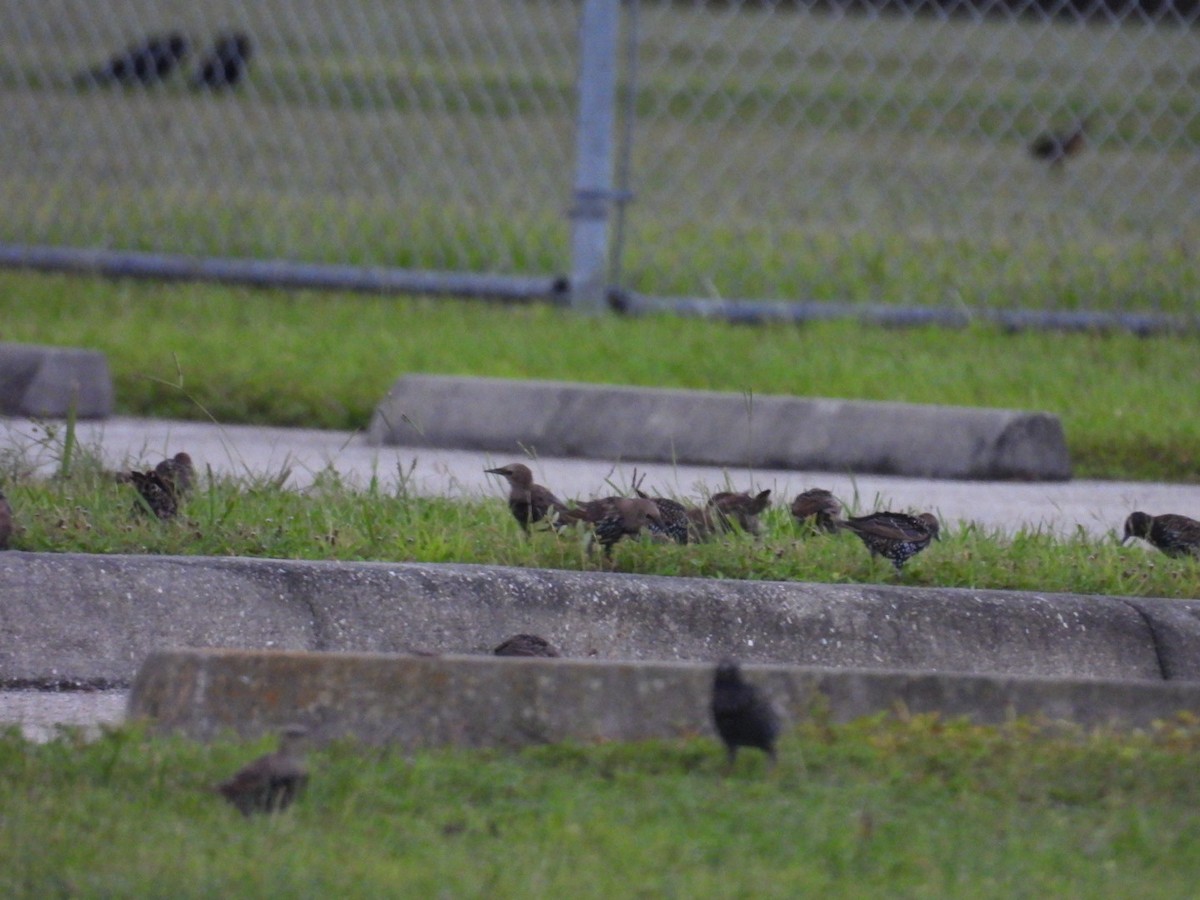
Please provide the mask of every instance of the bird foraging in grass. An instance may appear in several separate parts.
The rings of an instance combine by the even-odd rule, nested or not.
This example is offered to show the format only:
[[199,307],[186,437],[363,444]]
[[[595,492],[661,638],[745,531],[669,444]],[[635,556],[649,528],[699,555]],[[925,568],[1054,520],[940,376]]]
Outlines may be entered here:
[[601,544],[606,558],[611,558],[612,548],[622,537],[637,535],[641,529],[652,524],[662,526],[663,518],[655,502],[645,498],[608,497],[586,502],[567,512],[570,518],[591,525],[593,538]]
[[746,492],[717,492],[711,496],[708,506],[715,514],[715,520],[723,531],[732,531],[734,523],[745,532],[757,536],[761,534],[762,528],[758,516],[769,507],[771,490],[767,489],[752,496]]
[[857,535],[870,551],[872,556],[880,555],[890,560],[898,573],[902,571],[904,563],[910,558],[923,550],[935,539],[940,540],[940,524],[932,513],[923,513],[917,516],[893,512],[877,512],[864,516],[838,521],[838,528],[850,531]]
[[1075,156],[1085,147],[1085,132],[1088,122],[1085,120],[1080,122],[1072,130],[1045,132],[1039,135],[1030,143],[1029,152],[1035,158],[1048,162],[1052,168],[1059,168],[1067,158]]
[[489,474],[503,475],[510,486],[508,504],[512,514],[525,533],[529,534],[531,524],[547,519],[557,530],[566,526],[568,519],[568,507],[547,488],[534,482],[532,471],[523,463],[511,463],[501,467],[483,470]]
[[1165,554],[1172,557],[1194,556],[1200,558],[1200,521],[1178,514],[1165,514],[1153,516],[1141,511],[1135,511],[1129,515],[1124,524],[1124,535],[1121,542],[1123,544],[1136,537],[1145,540]]
[[805,530],[813,528],[819,531],[832,533],[837,530],[836,522],[842,511],[842,506],[830,491],[820,488],[811,488],[800,493],[792,502],[791,513],[798,526]]
[[711,711],[716,729],[726,748],[729,767],[734,765],[738,748],[742,746],[758,748],[765,752],[773,763],[776,758],[775,743],[781,730],[778,715],[767,698],[754,686],[744,681],[738,664],[734,660],[727,659],[720,662],[715,672],[711,698]]
[[181,451],[173,457],[159,462],[153,470],[124,472],[117,475],[117,482],[132,483],[138,492],[139,498],[134,505],[134,513],[149,512],[161,520],[171,519],[177,514],[180,503],[195,481],[194,468],[190,455]]
[[246,74],[253,51],[253,42],[247,34],[236,32],[217,35],[212,47],[201,60],[189,85],[194,89],[218,90],[236,87]]
[[679,544],[688,544],[691,530],[688,508],[678,501],[668,498],[650,496],[639,489],[635,489],[639,498],[647,499],[654,503],[661,515],[661,524],[654,522],[649,522],[647,528],[651,533],[661,535]]
[[308,781],[309,775],[301,748],[308,731],[301,726],[288,726],[281,735],[279,749],[256,759],[238,771],[233,777],[217,786],[217,790],[244,815],[248,817],[255,813],[274,813],[286,809],[302,792]]

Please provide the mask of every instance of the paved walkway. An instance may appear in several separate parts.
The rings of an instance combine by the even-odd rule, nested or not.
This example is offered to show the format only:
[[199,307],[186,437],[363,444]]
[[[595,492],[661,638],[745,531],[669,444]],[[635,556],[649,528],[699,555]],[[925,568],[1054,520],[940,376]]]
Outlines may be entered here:
[[[645,489],[670,495],[697,498],[730,485],[737,489],[772,488],[774,497],[786,503],[804,488],[823,485],[859,512],[888,507],[934,510],[944,522],[973,521],[986,528],[1012,533],[1020,529],[1044,528],[1063,535],[1081,529],[1096,537],[1119,531],[1128,512],[1139,509],[1155,514],[1173,511],[1200,517],[1200,485],[1075,480],[1061,483],[972,482],[772,470],[754,471],[649,463],[610,463],[590,460],[546,458],[531,463],[537,478],[565,498],[587,498],[627,488],[635,470],[646,473]],[[503,480],[482,471],[521,457],[518,453],[502,455],[440,449],[369,446],[361,435],[346,432],[221,425],[180,421],[116,418],[101,422],[84,422],[77,427],[80,445],[99,452],[108,467],[153,463],[180,450],[189,451],[202,473],[207,465],[216,473],[250,477],[270,477],[289,471],[287,484],[299,489],[309,485],[321,471],[333,468],[353,484],[366,485],[374,477],[389,492],[402,484],[409,490],[428,495],[504,497]],[[53,470],[61,439],[61,424],[57,441],[47,441],[44,426],[24,419],[0,419],[0,458],[16,450],[48,472]]]

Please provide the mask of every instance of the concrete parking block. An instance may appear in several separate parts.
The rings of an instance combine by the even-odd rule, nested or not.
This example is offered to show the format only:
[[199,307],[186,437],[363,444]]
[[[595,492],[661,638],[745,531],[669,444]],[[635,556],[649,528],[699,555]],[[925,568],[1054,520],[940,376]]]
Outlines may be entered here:
[[73,411],[76,416],[84,419],[105,418],[111,414],[113,405],[113,387],[105,355],[98,351],[74,348],[8,343],[0,343],[0,414],[11,416],[28,416],[44,418],[65,418]]

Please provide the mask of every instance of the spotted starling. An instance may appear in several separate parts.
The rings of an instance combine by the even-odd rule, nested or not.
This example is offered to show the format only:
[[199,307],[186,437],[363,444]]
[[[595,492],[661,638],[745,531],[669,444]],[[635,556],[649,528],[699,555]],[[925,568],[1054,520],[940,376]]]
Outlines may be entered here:
[[187,39],[176,31],[159,35],[152,35],[116,54],[105,64],[74,76],[74,82],[77,86],[84,87],[118,84],[127,86],[138,85],[150,85],[166,79],[175,67],[187,55],[189,47]]
[[483,470],[487,473],[500,475],[506,478],[510,486],[510,490],[508,502],[510,510],[525,533],[529,534],[529,525],[540,521],[553,511],[551,518],[553,526],[560,529],[566,525],[568,517],[568,507],[544,486],[534,483],[532,471],[523,463],[511,463],[503,467]]
[[1065,159],[1076,155],[1083,149],[1085,141],[1085,131],[1087,124],[1086,120],[1077,124],[1075,128],[1068,132],[1046,132],[1037,136],[1029,146],[1029,152],[1035,158],[1047,161],[1053,167],[1060,167]]
[[662,520],[661,524],[651,521],[647,527],[651,534],[662,535],[679,544],[687,544],[689,540],[690,521],[687,507],[675,500],[669,498],[651,497],[639,489],[635,491],[638,497],[651,500],[656,506],[661,514]]
[[751,497],[747,492],[717,492],[709,499],[709,506],[717,512],[716,520],[724,531],[733,531],[732,523],[736,522],[741,529],[756,536],[761,534],[762,529],[758,516],[769,506],[771,490],[767,489]]
[[1141,511],[1135,511],[1125,520],[1122,544],[1135,537],[1144,539],[1168,556],[1174,557],[1191,556],[1200,557],[1200,522],[1184,515],[1168,514],[1153,516]]
[[779,717],[769,701],[752,685],[745,682],[736,662],[727,659],[720,662],[716,670],[713,683],[711,706],[715,727],[727,750],[728,764],[732,767],[739,746],[755,747],[764,751],[774,763],[776,757],[775,742],[780,732]]
[[190,491],[195,479],[194,467],[190,455],[185,452],[179,452],[169,459],[163,460],[157,464],[154,471],[164,483],[170,486],[177,500],[181,499]]
[[161,520],[172,519],[178,511],[178,500],[173,483],[169,482],[154,470],[141,472],[134,470],[127,475],[141,497],[133,505],[134,513],[143,513],[147,510]]
[[191,88],[218,90],[228,87],[235,87],[243,77],[248,67],[253,51],[253,43],[248,35],[234,32],[217,36],[212,47],[201,60],[191,81]]
[[814,528],[819,531],[832,533],[837,530],[836,522],[842,511],[841,505],[829,490],[818,488],[811,488],[800,493],[794,500],[791,506],[791,513],[797,524],[805,531]]
[[645,498],[608,497],[589,501],[568,512],[569,517],[592,525],[594,538],[603,546],[605,557],[611,557],[612,547],[625,535],[637,535],[642,528],[654,524],[662,526],[663,518],[654,502]]
[[307,733],[302,726],[289,726],[281,734],[279,750],[254,760],[216,788],[222,795],[247,817],[257,812],[272,813],[286,809],[303,791],[309,776],[300,747]]
[[557,649],[544,638],[538,635],[521,633],[510,637],[494,648],[493,654],[499,656],[542,657],[559,657],[560,655]]
[[4,493],[0,490],[0,550],[5,550],[9,548],[9,543],[14,529],[13,522],[13,516],[11,506]]
[[878,554],[890,560],[899,573],[909,558],[925,549],[933,539],[940,539],[938,519],[930,513],[923,513],[917,516],[893,512],[879,512],[868,515],[839,521],[837,527],[856,533],[871,552],[872,557]]

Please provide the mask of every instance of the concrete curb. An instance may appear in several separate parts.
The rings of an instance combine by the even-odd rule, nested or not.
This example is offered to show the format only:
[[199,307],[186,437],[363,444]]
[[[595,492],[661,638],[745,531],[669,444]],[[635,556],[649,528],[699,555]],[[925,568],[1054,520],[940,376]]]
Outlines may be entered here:
[[895,586],[761,582],[443,564],[313,562],[230,558],[0,553],[0,679],[105,679],[128,683],[146,656],[162,649],[218,647],[359,652],[485,653],[514,632],[539,632],[569,657],[631,660],[713,660],[728,654],[748,662],[868,669],[892,669],[1030,676],[1153,680],[1200,679],[1200,601],[1143,599]]
[[[127,707],[130,718],[148,718],[155,729],[207,740],[229,730],[252,739],[296,721],[307,725],[318,743],[348,737],[370,744],[397,744],[409,749],[435,746],[512,747],[570,740],[584,742],[684,737],[713,733],[708,710],[713,668],[711,664],[610,662],[462,657],[412,657],[371,654],[250,653],[234,651],[187,651],[155,654],[141,667]],[[1200,683],[1162,683],[990,677],[901,672],[875,672],[771,666],[746,668],[746,677],[762,687],[790,725],[820,711],[838,722],[880,712],[936,713],[995,724],[1018,716],[1035,716],[1092,726],[1139,727],[1185,710],[1200,711]]]
[[519,457],[529,450],[544,455],[883,474],[956,479],[1068,480],[1072,473],[1061,422],[1051,414],[992,409],[863,402],[696,391],[664,390],[556,382],[410,375],[400,378],[375,411],[367,436],[372,443],[494,451]]
[[62,347],[0,343],[0,415],[66,418],[74,405],[74,415],[83,419],[105,418],[112,413],[113,389],[106,357],[99,351]]

